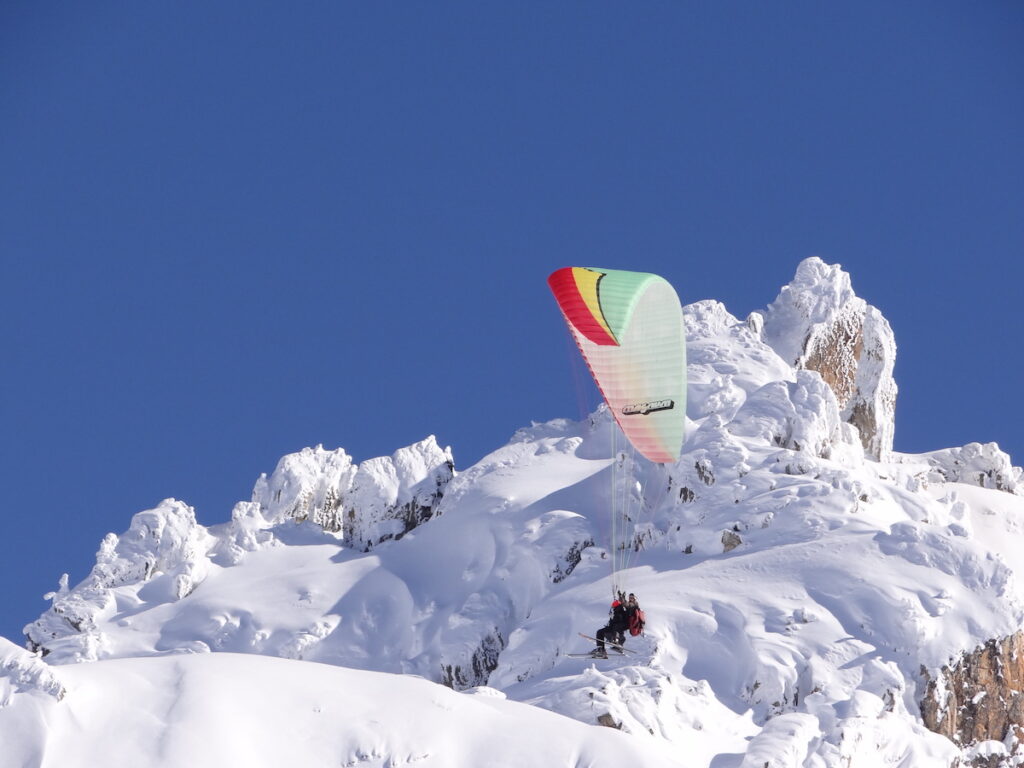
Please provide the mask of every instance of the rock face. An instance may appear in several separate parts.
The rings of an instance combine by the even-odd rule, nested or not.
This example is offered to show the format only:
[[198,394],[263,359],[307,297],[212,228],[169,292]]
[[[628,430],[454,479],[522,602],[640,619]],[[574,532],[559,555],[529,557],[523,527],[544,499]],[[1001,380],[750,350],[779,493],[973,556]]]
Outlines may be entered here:
[[793,282],[785,286],[765,314],[763,321],[756,317],[748,325],[755,330],[761,329],[764,340],[788,363],[797,368],[817,371],[835,394],[844,421],[856,427],[866,454],[877,460],[886,460],[892,449],[897,388],[893,376],[896,348],[892,330],[880,312],[853,293],[849,276],[837,265],[826,265],[820,258],[812,257],[800,263]]
[[424,440],[399,450],[389,457],[379,457],[355,464],[343,449],[328,451],[319,446],[284,456],[270,477],[262,475],[254,487],[252,500],[268,523],[275,524],[290,520],[302,522],[307,520],[330,532],[341,533],[347,545],[364,551],[383,541],[399,538],[413,528],[432,517],[447,485],[454,475],[454,464],[450,448],[441,449],[432,435]]
[[998,765],[1024,738],[1024,631],[999,640],[992,640],[970,653],[964,654],[956,663],[942,668],[933,680],[925,670],[926,685],[921,707],[922,718],[929,729],[945,736],[962,747],[993,741],[1003,743],[1004,750],[990,750],[973,763],[977,765]]

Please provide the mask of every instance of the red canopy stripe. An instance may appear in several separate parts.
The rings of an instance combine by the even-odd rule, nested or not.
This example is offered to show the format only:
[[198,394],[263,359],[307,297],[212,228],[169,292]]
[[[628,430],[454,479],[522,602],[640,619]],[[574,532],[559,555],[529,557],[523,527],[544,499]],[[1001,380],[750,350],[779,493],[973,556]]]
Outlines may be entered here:
[[[574,273],[575,267],[566,267],[556,271],[549,276],[548,283],[560,308],[568,321],[580,334],[595,344],[602,346],[618,345],[617,341],[608,331],[604,323],[592,313],[591,307],[582,295]],[[596,295],[591,303],[596,305]]]

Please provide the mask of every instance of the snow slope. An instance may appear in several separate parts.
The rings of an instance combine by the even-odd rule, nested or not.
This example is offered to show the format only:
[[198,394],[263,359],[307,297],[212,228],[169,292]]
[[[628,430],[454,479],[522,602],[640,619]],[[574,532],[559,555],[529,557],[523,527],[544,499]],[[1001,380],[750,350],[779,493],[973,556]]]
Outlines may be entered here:
[[[604,408],[582,422],[559,420],[522,429],[505,445],[464,471],[452,473],[450,455],[430,439],[356,468],[342,451],[311,449],[284,458],[223,525],[204,528],[186,504],[171,500],[136,516],[125,534],[104,539],[92,575],[72,589],[64,578],[49,610],[25,629],[47,664],[28,654],[13,667],[52,671],[68,694],[10,690],[0,702],[0,740],[17,733],[24,755],[63,754],[86,710],[113,713],[123,704],[95,691],[105,687],[155,702],[124,737],[136,765],[171,765],[141,747],[166,737],[169,710],[211,729],[202,736],[225,754],[255,746],[253,765],[276,753],[259,719],[283,706],[287,728],[308,732],[322,687],[368,689],[377,705],[398,708],[394,720],[323,692],[329,706],[346,714],[322,740],[311,741],[304,765],[383,764],[458,752],[459,760],[493,765],[507,749],[530,765],[600,764],[625,742],[642,763],[699,766],[945,766],[976,755],[925,729],[919,710],[925,678],[961,653],[1024,627],[1021,472],[993,444],[871,459],[851,415],[819,372],[791,366],[775,349],[799,350],[811,332],[803,314],[787,320],[779,297],[767,337],[758,313],[741,322],[715,301],[685,307],[689,367],[688,436],[675,466],[652,465],[631,452]],[[611,561],[628,561],[616,584],[637,593],[648,617],[647,635],[629,640],[631,653],[600,662],[566,656],[590,647],[577,633],[591,634],[603,623],[612,591]],[[851,302],[848,276],[816,263],[798,270],[800,293],[815,310],[813,332]],[[205,688],[172,693],[181,678],[269,680],[275,695],[245,690],[246,723],[204,708]],[[465,702],[432,728],[408,730],[436,701]],[[519,734],[529,754],[499,740],[462,741],[475,728]],[[896,389],[859,371],[853,379],[862,394]],[[879,409],[879,440],[890,440],[887,410]],[[360,735],[376,719],[380,749]],[[632,519],[611,525],[613,502]],[[460,696],[437,685],[491,695]],[[866,318],[878,310],[854,302]]]
[[[345,766],[367,768],[410,765],[421,767],[560,765],[613,766],[617,765],[676,766],[663,745],[651,743],[638,750],[632,738],[611,729],[594,727],[508,700],[498,690],[483,688],[459,693],[417,677],[381,674],[257,655],[188,654],[113,660],[62,667],[55,672],[65,692],[59,699],[51,692],[25,687],[12,697],[10,678],[0,678],[4,729],[0,762],[6,766],[69,768],[103,766],[222,768],[226,766]],[[18,651],[0,640],[0,651],[9,661]]]

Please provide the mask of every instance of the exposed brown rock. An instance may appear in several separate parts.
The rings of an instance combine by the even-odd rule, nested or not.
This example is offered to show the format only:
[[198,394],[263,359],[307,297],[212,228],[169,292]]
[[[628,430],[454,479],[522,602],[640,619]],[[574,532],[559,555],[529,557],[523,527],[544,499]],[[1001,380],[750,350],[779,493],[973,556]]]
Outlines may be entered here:
[[727,553],[738,546],[743,542],[737,532],[730,530],[726,530],[722,535],[723,553]]
[[848,422],[857,428],[862,444],[867,452],[877,458],[882,458],[882,453],[872,450],[872,438],[879,433],[879,426],[876,411],[863,402],[858,402],[849,409]]
[[1024,632],[1019,632],[999,640],[994,639],[970,653],[964,654],[957,662],[942,668],[935,680],[923,669],[926,682],[921,712],[924,723],[930,730],[945,736],[963,747],[986,740],[1004,741],[1012,729],[1018,738],[1024,737]]
[[804,367],[818,372],[833,391],[841,408],[846,406],[856,391],[856,378],[857,364],[863,353],[863,315],[855,313],[847,313],[836,319],[835,323],[819,336],[809,338],[805,341],[806,349]]
[[[891,450],[896,387],[891,375],[894,345],[890,344],[891,332],[884,321],[876,310],[857,300],[846,307],[829,323],[821,324],[810,331],[804,343],[804,354],[794,362],[797,367],[817,371],[836,395],[844,420],[856,427],[866,453],[876,459],[885,459]],[[869,321],[875,324],[870,328],[866,327]]]

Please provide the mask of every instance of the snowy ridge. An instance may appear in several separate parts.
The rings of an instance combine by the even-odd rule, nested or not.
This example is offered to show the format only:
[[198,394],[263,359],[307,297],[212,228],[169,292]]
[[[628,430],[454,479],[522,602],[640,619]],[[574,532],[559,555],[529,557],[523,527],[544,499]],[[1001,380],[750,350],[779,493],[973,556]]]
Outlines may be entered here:
[[[63,578],[50,610],[26,628],[31,645],[55,666],[90,660],[84,667],[58,667],[59,678],[117,675],[152,662],[154,680],[197,662],[216,677],[218,657],[245,664],[236,654],[283,657],[275,664],[321,662],[339,675],[359,674],[367,687],[429,709],[434,695],[424,680],[405,690],[392,674],[416,675],[493,701],[505,697],[534,707],[502,710],[520,728],[545,709],[538,733],[556,743],[563,718],[620,729],[640,764],[722,766],[946,766],[1018,748],[1009,734],[987,736],[1005,745],[959,744],[924,727],[922,699],[944,695],[931,684],[946,666],[993,639],[1010,637],[1024,626],[1024,501],[1019,494],[1021,471],[992,443],[915,455],[890,453],[895,345],[884,317],[855,296],[844,272],[810,258],[768,310],[740,321],[715,301],[685,307],[689,369],[688,434],[678,463],[656,466],[631,453],[605,407],[582,422],[557,420],[520,429],[506,445],[456,475],[451,454],[430,438],[386,457],[354,464],[343,450],[307,449],[285,457],[224,524],[205,529],[182,502],[169,501],[134,518],[127,534],[105,538],[92,574],[72,589]],[[598,662],[565,656],[588,648],[579,631],[591,634],[603,623],[612,589],[610,561],[629,555],[618,585],[637,593],[648,616],[647,634],[626,643],[635,653]],[[419,747],[388,730],[374,749],[352,747],[362,720],[341,735],[349,764],[396,765],[411,761]],[[611,552],[610,498],[629,499],[632,521],[624,552]],[[259,662],[249,669],[272,678],[293,699],[286,677]],[[592,751],[575,753],[577,764],[604,764]],[[73,683],[64,701],[44,706],[76,708]],[[14,727],[0,708],[0,736]],[[574,764],[560,752],[551,765]],[[476,765],[493,755],[477,751]]]

